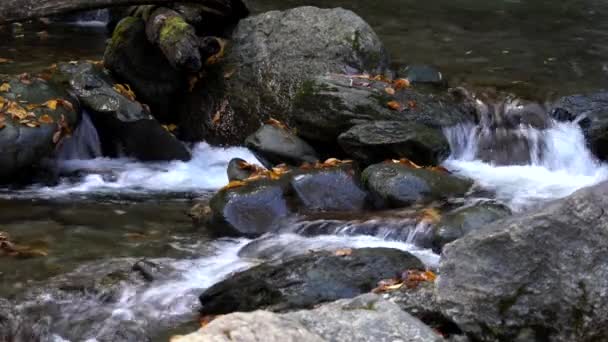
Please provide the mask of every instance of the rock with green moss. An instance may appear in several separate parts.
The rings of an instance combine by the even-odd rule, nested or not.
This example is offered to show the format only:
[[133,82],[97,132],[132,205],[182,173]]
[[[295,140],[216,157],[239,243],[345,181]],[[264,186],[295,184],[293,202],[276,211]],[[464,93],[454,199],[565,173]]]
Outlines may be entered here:
[[413,168],[399,163],[386,162],[372,165],[365,169],[362,175],[362,179],[365,185],[375,198],[376,205],[380,207],[404,207],[416,203],[423,203],[431,201],[465,195],[471,186],[473,182],[439,171]]
[[[331,73],[343,74],[362,73],[380,74],[386,72],[388,65],[388,57],[383,45],[371,27],[353,12],[339,8],[335,9],[322,9],[314,7],[300,7],[284,11],[271,11],[241,20],[234,31],[231,44],[227,50],[222,72],[217,73],[219,77],[193,92],[184,109],[184,117],[190,121],[182,126],[188,127],[190,139],[203,138],[221,143],[240,143],[257,129],[270,116],[289,123],[292,118],[290,114],[298,91],[304,82],[316,76]],[[203,96],[218,90],[222,90],[213,96]]]
[[389,159],[395,159],[406,158],[420,165],[437,165],[447,158],[450,152],[450,147],[445,137],[440,129],[434,128],[411,121],[373,121],[373,122],[356,125],[338,137],[339,144],[351,157],[367,165]]
[[[27,182],[31,173],[43,159],[52,156],[60,139],[67,135],[69,131],[74,129],[80,119],[80,113],[77,105],[78,101],[69,94],[64,86],[57,83],[33,77],[0,77],[0,183],[22,180]],[[63,122],[63,129],[59,124]]]
[[144,21],[140,18],[134,17],[126,17],[119,23],[114,31],[112,38],[106,49],[104,60],[105,65],[112,73],[119,83],[125,83],[131,86],[141,102],[149,105],[156,118],[166,121],[177,122],[175,104],[171,102],[176,96],[187,91],[188,83],[186,74],[182,71],[176,70],[167,59],[165,55],[156,44],[151,43],[147,38]]
[[343,298],[351,298],[370,291],[377,286],[379,280],[390,278],[407,269],[423,269],[424,265],[419,259],[407,252],[395,249],[383,248],[353,249],[351,254],[340,256],[328,251],[318,251],[285,259],[278,263],[263,264],[233,275],[209,288],[200,297],[202,315],[210,315],[224,314],[239,311],[251,311],[262,309],[281,311],[313,307],[318,304]]
[[397,89],[390,83],[383,81],[376,81],[355,76],[337,75],[327,75],[317,77],[306,82],[298,89],[295,99],[293,109],[289,114],[294,126],[302,137],[316,142],[335,143],[338,136],[358,124],[380,121],[404,121],[426,126],[435,130],[475,120],[474,109],[467,104],[458,101],[447,94],[436,94],[426,93],[415,88]]
[[605,256],[608,251],[608,181],[579,191],[568,197],[554,201],[534,210],[494,222],[480,232],[468,235],[445,246],[441,260],[437,285],[437,298],[442,311],[475,341],[608,341],[608,260]]

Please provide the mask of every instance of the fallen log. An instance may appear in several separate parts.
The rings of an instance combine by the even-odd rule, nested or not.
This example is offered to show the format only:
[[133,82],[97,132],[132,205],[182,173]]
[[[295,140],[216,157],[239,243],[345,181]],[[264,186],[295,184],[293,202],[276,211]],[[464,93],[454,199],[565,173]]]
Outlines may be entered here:
[[[15,22],[23,21],[31,19],[51,16],[73,12],[94,10],[98,9],[136,5],[156,4],[165,5],[175,2],[175,0],[0,0],[0,25]],[[200,4],[221,11],[230,10],[232,5],[232,0],[181,0],[178,2]]]

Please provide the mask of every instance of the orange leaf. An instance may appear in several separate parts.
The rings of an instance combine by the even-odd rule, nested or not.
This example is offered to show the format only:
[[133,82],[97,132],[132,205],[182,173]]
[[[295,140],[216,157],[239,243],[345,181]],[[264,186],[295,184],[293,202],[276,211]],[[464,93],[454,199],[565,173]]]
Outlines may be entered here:
[[335,256],[340,256],[338,257],[346,256],[350,256],[352,253],[353,252],[352,249],[348,248],[344,248],[346,249],[339,249],[336,251],[334,253]]
[[247,183],[243,181],[232,181],[221,189],[219,190],[227,190],[240,187],[245,186]]
[[54,119],[49,115],[47,114],[43,114],[38,120],[38,122],[45,124],[50,124],[54,123]]
[[412,100],[408,101],[408,107],[412,109],[416,108],[417,104],[416,101]]
[[396,101],[391,101],[387,103],[387,106],[391,109],[397,111],[403,111],[403,106],[400,102]]
[[50,100],[46,102],[43,105],[52,110],[56,110],[58,104],[58,100]]
[[409,80],[405,79],[401,78],[403,79],[398,79],[394,81],[393,82],[393,87],[397,90],[407,88],[411,85]]
[[9,92],[11,89],[11,87],[9,83],[4,83],[0,85],[0,92]]

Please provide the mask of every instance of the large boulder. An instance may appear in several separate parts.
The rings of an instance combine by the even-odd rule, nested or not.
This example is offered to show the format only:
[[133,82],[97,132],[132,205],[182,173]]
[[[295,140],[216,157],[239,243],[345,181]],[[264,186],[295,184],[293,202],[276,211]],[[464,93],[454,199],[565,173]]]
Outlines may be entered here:
[[14,181],[16,177],[28,174],[43,158],[51,156],[60,140],[71,132],[79,121],[80,117],[76,99],[69,95],[63,87],[53,82],[49,82],[42,79],[24,75],[20,77],[0,78],[0,182]]
[[207,326],[192,334],[185,336],[175,337],[172,342],[198,342],[209,341],[226,342],[230,341],[249,342],[259,341],[276,342],[290,341],[307,342],[340,341],[340,342],[353,341],[370,342],[385,341],[432,342],[445,341],[442,337],[418,320],[400,309],[397,305],[374,294],[365,294],[355,298],[339,300],[335,302],[322,305],[312,310],[305,310],[282,314],[276,314],[264,311],[257,311],[250,313],[236,313],[220,317],[213,321]]
[[[358,124],[380,121],[399,121],[412,122],[437,129],[473,121],[475,117],[473,108],[466,103],[461,103],[447,94],[434,94],[421,92],[414,88],[396,89],[389,83],[385,81],[376,81],[355,76],[337,75],[333,74],[321,76],[308,80],[299,88],[294,102],[293,111],[290,115],[294,122],[293,126],[297,129],[300,136],[312,142],[329,143],[335,143],[338,136]],[[387,92],[387,87],[392,89]]]
[[579,191],[564,199],[557,200],[537,210],[495,222],[481,232],[470,234],[444,247],[437,286],[439,302],[443,312],[457,323],[461,329],[480,341],[602,341],[608,339],[608,260],[604,257],[608,251],[608,216],[604,213],[608,207],[608,181]]
[[246,145],[258,158],[266,167],[271,168],[275,165],[285,163],[289,165],[298,166],[306,162],[313,163],[319,160],[314,149],[307,143],[285,128],[267,124],[259,129],[245,140]]
[[419,169],[399,163],[386,162],[372,165],[365,169],[362,174],[362,179],[365,185],[375,198],[377,205],[383,207],[403,207],[419,202],[428,202],[434,200],[457,196],[462,196],[468,191],[472,184],[471,181],[457,177],[442,171],[425,169]]
[[301,7],[283,11],[272,11],[241,20],[234,31],[222,68],[219,72],[209,74],[185,102],[182,113],[185,124],[180,124],[187,130],[188,139],[203,139],[218,143],[240,143],[271,115],[277,119],[290,122],[289,114],[294,106],[294,100],[302,83],[316,76],[331,73],[348,74],[368,72],[374,74],[384,73],[388,66],[388,58],[382,43],[369,25],[353,12],[341,8],[331,9],[322,9],[314,7]]
[[581,126],[589,146],[593,153],[599,158],[603,160],[608,160],[608,92],[602,92],[586,95],[577,95],[567,96],[560,99],[554,104],[551,114],[555,119],[566,121],[575,121]]
[[345,298],[350,298],[369,291],[376,287],[377,282],[382,279],[390,278],[407,269],[424,269],[422,262],[409,253],[395,249],[379,248],[354,249],[345,255],[339,255],[329,252],[319,251],[287,259],[278,264],[263,264],[236,274],[206,290],[200,297],[202,314],[223,314],[238,311],[251,311],[263,308],[276,311],[304,308],[309,308],[320,303]]
[[189,160],[191,156],[187,148],[170,133],[166,131],[142,104],[117,91],[113,86],[113,80],[104,70],[87,62],[76,66],[68,64],[60,65],[60,72],[70,76],[69,83],[86,111],[89,113],[93,123],[97,129],[101,142],[104,155],[117,156],[123,153],[144,161]]
[[406,158],[418,164],[425,165],[437,165],[450,155],[450,147],[443,133],[440,129],[430,127],[413,122],[403,121],[375,121],[369,123],[361,124],[353,127],[338,137],[339,144],[349,155],[365,164],[377,163],[389,159],[395,159]]

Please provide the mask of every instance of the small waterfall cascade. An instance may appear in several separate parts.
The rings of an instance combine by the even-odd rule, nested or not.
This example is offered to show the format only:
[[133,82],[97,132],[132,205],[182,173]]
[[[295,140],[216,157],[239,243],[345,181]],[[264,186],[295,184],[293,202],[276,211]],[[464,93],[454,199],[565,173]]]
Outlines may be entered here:
[[90,11],[80,12],[72,14],[60,16],[57,20],[58,21],[69,23],[81,26],[105,26],[108,22],[110,18],[110,14],[109,10],[105,9],[99,9]]
[[97,130],[93,124],[89,115],[85,110],[83,110],[81,121],[71,136],[64,139],[56,153],[56,159],[60,161],[73,160],[85,160],[94,159],[102,156],[101,145]]

